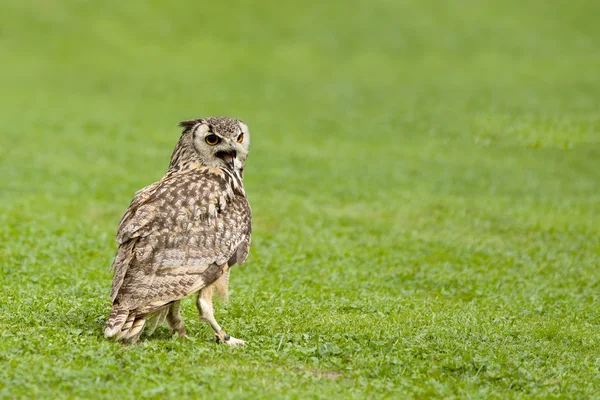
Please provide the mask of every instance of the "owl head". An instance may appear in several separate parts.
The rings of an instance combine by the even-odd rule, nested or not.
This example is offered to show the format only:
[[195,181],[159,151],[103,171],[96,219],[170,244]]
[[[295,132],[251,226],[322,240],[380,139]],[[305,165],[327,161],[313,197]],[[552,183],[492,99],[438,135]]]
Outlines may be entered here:
[[218,168],[223,167],[242,172],[248,155],[250,140],[248,126],[239,120],[226,117],[211,117],[180,122],[184,130],[171,158],[170,167],[180,167],[183,163],[194,161],[206,166]]

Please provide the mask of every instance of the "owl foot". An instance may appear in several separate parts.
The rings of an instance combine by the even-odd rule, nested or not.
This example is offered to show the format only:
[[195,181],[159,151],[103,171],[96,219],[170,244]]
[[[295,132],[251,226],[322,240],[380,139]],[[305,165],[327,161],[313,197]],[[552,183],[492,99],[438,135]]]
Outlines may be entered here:
[[231,337],[230,336],[230,340],[224,343],[232,347],[239,346],[243,346],[247,343],[243,340],[239,339]]
[[245,345],[245,341],[243,340],[234,338],[222,331],[215,335],[216,337],[216,343],[224,343],[232,347]]
[[172,329],[170,333],[171,333],[171,337],[176,331],[180,339],[188,339],[188,337],[187,335],[184,327],[179,328],[181,329]]

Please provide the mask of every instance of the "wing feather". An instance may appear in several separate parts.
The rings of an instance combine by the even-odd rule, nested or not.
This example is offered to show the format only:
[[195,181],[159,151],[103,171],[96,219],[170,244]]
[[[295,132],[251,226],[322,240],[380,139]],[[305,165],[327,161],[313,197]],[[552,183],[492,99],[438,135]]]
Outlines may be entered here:
[[148,313],[198,290],[219,278],[227,261],[235,258],[235,262],[242,263],[247,257],[250,240],[251,212],[244,194],[234,190],[227,174],[219,174],[209,170],[194,169],[160,181],[137,192],[120,223],[117,235],[119,246],[113,265],[114,275],[111,296],[113,303],[139,313]]

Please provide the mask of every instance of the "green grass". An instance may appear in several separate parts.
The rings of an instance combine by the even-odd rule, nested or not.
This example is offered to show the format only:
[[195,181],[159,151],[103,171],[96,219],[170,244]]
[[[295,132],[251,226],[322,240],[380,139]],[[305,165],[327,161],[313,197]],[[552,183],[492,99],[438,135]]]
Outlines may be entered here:
[[[518,1],[342,1],[200,2],[34,1],[4,0],[0,8],[0,268],[0,397],[7,398],[413,398],[598,398],[600,387],[600,8],[596,0]],[[244,349],[230,349],[207,342],[211,329],[199,322],[191,299],[184,303],[184,317],[191,341],[170,338],[165,327],[137,346],[128,347],[103,339],[101,330],[109,309],[110,265],[115,252],[115,229],[135,190],[161,178],[179,134],[176,124],[183,119],[213,115],[237,116],[248,123],[254,135],[244,183],[254,212],[253,248],[247,264],[232,271],[231,303],[218,305],[217,318],[229,332],[250,342]]]

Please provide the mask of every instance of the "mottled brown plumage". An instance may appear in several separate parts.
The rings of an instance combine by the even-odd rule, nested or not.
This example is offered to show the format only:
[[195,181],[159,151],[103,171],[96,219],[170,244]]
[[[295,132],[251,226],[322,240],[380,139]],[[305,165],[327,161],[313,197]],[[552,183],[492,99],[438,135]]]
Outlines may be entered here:
[[161,180],[137,192],[120,223],[117,235],[119,246],[113,265],[114,273],[111,297],[114,305],[106,323],[105,336],[131,342],[137,341],[145,327],[152,330],[165,319],[172,330],[185,337],[185,332],[179,311],[179,300],[195,292],[199,292],[197,304],[201,319],[213,326],[218,340],[232,345],[244,343],[225,334],[214,318],[211,296],[215,290],[226,296],[230,266],[246,261],[250,245],[251,213],[242,182],[243,170],[248,153],[250,135],[246,125],[236,119],[217,117],[181,122],[184,131],[172,155],[168,171]]

